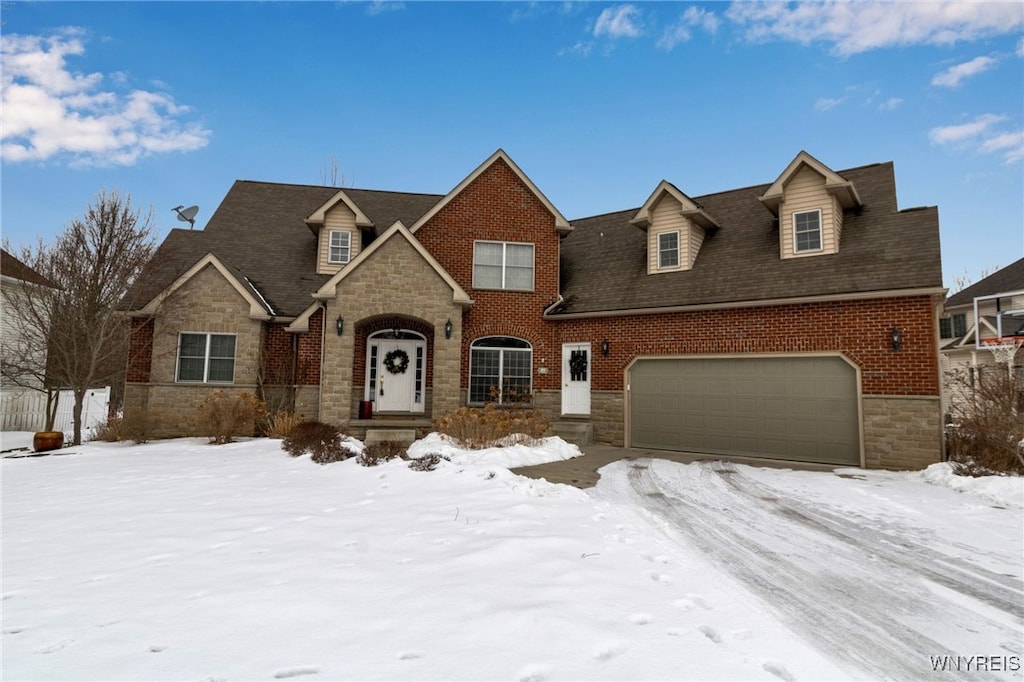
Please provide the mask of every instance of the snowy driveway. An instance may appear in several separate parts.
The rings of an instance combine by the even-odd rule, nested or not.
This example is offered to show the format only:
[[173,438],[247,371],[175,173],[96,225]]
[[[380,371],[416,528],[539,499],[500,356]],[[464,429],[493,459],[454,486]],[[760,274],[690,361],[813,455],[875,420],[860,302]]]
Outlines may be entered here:
[[637,506],[676,543],[696,549],[763,600],[788,628],[833,661],[878,678],[914,679],[929,671],[945,656],[984,656],[989,670],[1006,675],[1021,658],[1024,611],[1019,544],[1010,543],[1003,548],[961,536],[955,525],[943,527],[948,508],[915,508],[872,491],[871,472],[850,473],[829,491],[793,489],[793,475],[717,462],[681,466],[661,460],[643,459],[617,463],[603,470],[596,496]]

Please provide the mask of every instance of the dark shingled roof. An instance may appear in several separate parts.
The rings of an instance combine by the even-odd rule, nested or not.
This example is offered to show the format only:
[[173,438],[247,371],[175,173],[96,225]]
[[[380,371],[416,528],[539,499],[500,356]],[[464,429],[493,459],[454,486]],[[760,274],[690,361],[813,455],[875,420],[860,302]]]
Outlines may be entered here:
[[0,249],[0,275],[29,283],[55,288],[55,285],[48,279],[31,268],[14,256],[5,250]]
[[[758,200],[770,184],[693,198],[721,227],[708,233],[691,271],[647,275],[646,233],[629,222],[638,208],[574,221],[574,229],[561,243],[562,304],[556,314],[583,313],[919,288],[942,287],[937,208],[898,210],[891,162],[839,172],[855,183],[864,207],[846,212],[839,254],[780,260],[778,227],[773,215]],[[122,307],[139,310],[206,254],[214,253],[238,278],[266,301],[275,316],[296,317],[312,303],[311,296],[330,276],[315,274],[317,239],[303,220],[335,195],[339,188],[244,181],[235,182],[204,230],[172,230]],[[343,188],[348,196],[381,232],[398,220],[410,227],[444,196]]]
[[946,301],[945,306],[950,307],[973,303],[974,298],[1005,292],[1024,290],[1024,258],[1021,259],[964,289],[949,297]]
[[[317,245],[315,236],[304,220],[337,193],[340,188],[245,181],[236,181],[215,212],[204,230],[173,230],[161,245],[144,274],[129,296],[124,307],[130,310],[142,308],[207,253],[214,253],[243,284],[254,288],[271,307],[273,316],[296,317],[313,303],[312,295],[330,276],[316,274]],[[345,192],[381,232],[398,220],[410,225],[440,200],[442,196],[344,188]]]
[[557,309],[557,315],[842,294],[942,286],[937,208],[926,208],[898,211],[892,162],[839,171],[840,175],[854,183],[864,204],[860,209],[845,212],[839,254],[780,260],[779,229],[776,219],[758,199],[771,185],[767,184],[693,198],[720,224],[720,229],[707,233],[692,270],[648,275],[646,232],[629,223],[638,208],[574,221],[574,231],[563,241],[561,253],[562,293],[566,302]]

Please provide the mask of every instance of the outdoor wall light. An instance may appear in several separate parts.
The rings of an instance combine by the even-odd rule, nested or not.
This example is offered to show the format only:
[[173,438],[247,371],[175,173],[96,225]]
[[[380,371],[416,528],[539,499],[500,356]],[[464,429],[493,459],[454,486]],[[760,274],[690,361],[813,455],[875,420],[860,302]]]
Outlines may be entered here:
[[897,352],[901,349],[902,343],[902,334],[899,328],[894,326],[890,332],[891,342],[893,352]]
[[602,355],[606,357],[610,354],[610,345],[607,338],[602,341],[600,347]]
[[450,339],[452,335],[453,329],[453,323],[449,318],[444,325],[444,334],[446,339]]
[[342,317],[339,315],[336,320],[336,330],[338,337],[342,336],[343,332],[344,321]]

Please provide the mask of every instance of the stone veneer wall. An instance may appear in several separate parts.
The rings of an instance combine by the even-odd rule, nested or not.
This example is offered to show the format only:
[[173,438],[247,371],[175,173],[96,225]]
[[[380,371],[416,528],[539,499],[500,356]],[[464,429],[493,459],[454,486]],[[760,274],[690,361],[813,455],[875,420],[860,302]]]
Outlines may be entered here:
[[[325,340],[320,411],[321,420],[345,425],[349,422],[358,403],[353,404],[356,389],[353,376],[355,345],[354,330],[362,321],[375,316],[401,316],[422,322],[432,333],[433,358],[429,358],[435,379],[432,395],[432,412],[423,416],[430,417],[452,411],[459,406],[459,357],[462,334],[462,308],[453,302],[453,291],[402,235],[395,234],[373,255],[338,284],[336,299],[328,300],[324,318],[332,320],[339,316],[346,320],[346,330],[342,336],[327,333]],[[444,338],[444,324],[450,318],[453,326],[452,339]],[[357,380],[360,387],[364,379],[361,375]]]
[[863,396],[863,431],[865,467],[902,470],[922,468],[942,460],[942,423],[939,397]]
[[[148,383],[126,383],[125,406],[144,408],[154,421],[154,437],[169,437],[189,434],[198,405],[214,389],[255,393],[262,322],[249,318],[249,305],[241,295],[227,282],[213,266],[208,266],[183,285],[160,310],[153,323],[151,362]],[[180,332],[235,334],[236,338],[234,382],[230,384],[176,383],[176,372],[178,336]]]

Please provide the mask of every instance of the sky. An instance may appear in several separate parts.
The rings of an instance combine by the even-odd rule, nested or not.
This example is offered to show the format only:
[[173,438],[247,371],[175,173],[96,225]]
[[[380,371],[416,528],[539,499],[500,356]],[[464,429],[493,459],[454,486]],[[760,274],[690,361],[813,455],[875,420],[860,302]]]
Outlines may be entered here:
[[1024,256],[1024,4],[987,2],[628,3],[228,2],[5,2],[2,6],[2,110],[0,122],[0,230],[11,247],[52,239],[103,190],[125,192],[144,215],[152,210],[154,232],[160,240],[179,223],[173,207],[199,205],[195,229],[201,229],[236,179],[445,194],[497,149],[503,148],[566,217],[572,219],[639,207],[663,178],[693,196],[774,181],[799,151],[806,150],[834,170],[894,161],[900,207],[939,206],[945,286],[977,278]]

